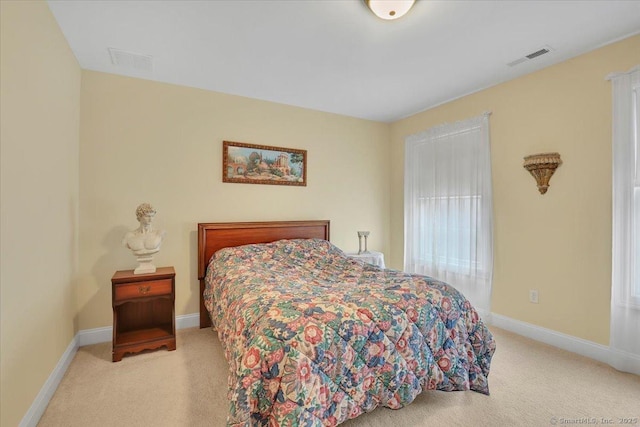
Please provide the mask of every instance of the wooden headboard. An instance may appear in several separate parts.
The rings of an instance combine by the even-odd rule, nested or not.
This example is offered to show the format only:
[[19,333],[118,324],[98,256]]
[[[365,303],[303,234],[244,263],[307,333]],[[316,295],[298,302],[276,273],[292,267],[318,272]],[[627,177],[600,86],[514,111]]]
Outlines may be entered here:
[[318,220],[316,221],[290,221],[256,222],[218,223],[198,223],[198,278],[200,282],[200,329],[211,326],[209,315],[204,305],[203,293],[205,288],[204,278],[206,274],[206,269],[210,259],[216,251],[223,248],[255,243],[268,243],[283,239],[310,238],[330,239],[330,220]]

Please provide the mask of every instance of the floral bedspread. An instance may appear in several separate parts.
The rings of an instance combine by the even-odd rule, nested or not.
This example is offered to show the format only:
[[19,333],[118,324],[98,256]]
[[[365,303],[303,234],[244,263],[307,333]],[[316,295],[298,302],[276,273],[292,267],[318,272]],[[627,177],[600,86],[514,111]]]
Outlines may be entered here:
[[229,378],[229,426],[332,426],[381,406],[397,409],[409,404],[423,390],[471,390],[489,394],[487,379],[495,344],[492,336],[468,301],[451,286],[428,277],[379,268],[348,257],[341,250],[324,240],[283,240],[269,244],[220,249],[211,259],[206,278],[205,303],[222,343],[230,367]]

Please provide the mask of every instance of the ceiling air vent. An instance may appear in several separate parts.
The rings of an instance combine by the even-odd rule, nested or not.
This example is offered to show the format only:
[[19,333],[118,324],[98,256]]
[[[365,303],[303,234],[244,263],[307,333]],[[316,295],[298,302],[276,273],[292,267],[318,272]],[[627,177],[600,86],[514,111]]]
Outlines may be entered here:
[[537,57],[547,53],[551,51],[549,50],[551,49],[543,48],[539,50],[530,54],[526,55],[526,58],[531,59],[533,59]]
[[120,68],[134,70],[151,72],[153,67],[153,57],[149,55],[145,55],[134,53],[112,48],[108,48],[112,63]]
[[552,51],[553,50],[550,46],[545,46],[541,48],[522,57],[508,63],[507,65],[511,67],[518,65],[522,63],[533,59],[539,57]]

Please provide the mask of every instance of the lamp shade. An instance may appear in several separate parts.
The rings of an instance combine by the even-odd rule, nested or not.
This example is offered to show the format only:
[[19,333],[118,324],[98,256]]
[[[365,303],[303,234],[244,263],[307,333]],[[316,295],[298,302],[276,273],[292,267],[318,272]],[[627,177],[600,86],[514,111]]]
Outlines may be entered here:
[[367,5],[375,15],[382,19],[389,20],[400,18],[408,12],[414,4],[415,0],[364,0]]

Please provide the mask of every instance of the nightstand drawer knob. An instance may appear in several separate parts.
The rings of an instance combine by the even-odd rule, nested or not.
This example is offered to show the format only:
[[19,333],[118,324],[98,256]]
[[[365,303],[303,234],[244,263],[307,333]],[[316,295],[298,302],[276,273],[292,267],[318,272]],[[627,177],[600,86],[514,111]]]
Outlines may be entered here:
[[145,286],[141,285],[139,286],[138,287],[139,293],[143,295],[147,294],[151,289],[151,286],[149,285]]

